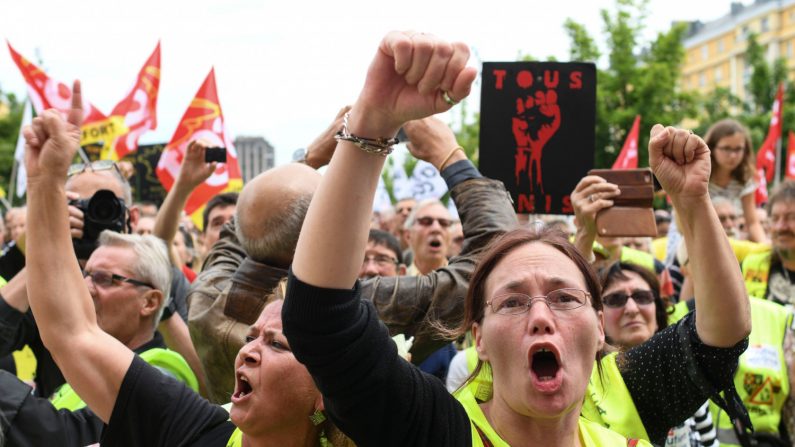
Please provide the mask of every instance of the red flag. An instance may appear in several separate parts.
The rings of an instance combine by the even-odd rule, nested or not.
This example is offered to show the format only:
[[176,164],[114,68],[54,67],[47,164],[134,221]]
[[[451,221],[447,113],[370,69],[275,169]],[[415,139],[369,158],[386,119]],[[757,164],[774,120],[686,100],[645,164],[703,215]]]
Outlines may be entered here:
[[157,175],[166,190],[170,190],[177,176],[189,142],[200,138],[208,141],[211,145],[227,147],[227,162],[219,165],[211,177],[204,183],[194,190],[187,202],[185,210],[201,228],[201,213],[208,200],[218,193],[231,190],[239,190],[242,186],[242,179],[237,160],[237,155],[226,128],[216,88],[214,68],[210,72],[183,116],[172,138],[163,151],[156,170]]
[[612,167],[612,169],[634,169],[638,167],[638,151],[639,133],[640,115],[636,115],[633,125],[625,141],[622,149],[618,157]]
[[101,157],[115,160],[119,160],[129,153],[137,150],[138,140],[143,133],[157,128],[156,108],[160,79],[160,45],[159,41],[155,49],[139,72],[136,83],[124,99],[117,104],[111,113],[111,120],[117,119],[123,125],[118,125],[116,135],[109,144],[106,144]]
[[779,84],[777,94],[773,106],[772,115],[767,136],[757,153],[756,168],[764,170],[765,178],[767,183],[771,182],[775,173],[776,156],[775,151],[776,145],[782,134],[781,119],[782,115],[783,93],[783,84]]
[[757,186],[755,193],[755,202],[758,207],[768,202],[767,181],[764,172],[761,168],[756,171],[755,179]]
[[795,134],[793,131],[789,131],[788,135],[787,156],[787,162],[786,167],[785,178],[789,180],[791,179],[795,179]]
[[[28,87],[29,95],[35,111],[38,115],[49,109],[56,109],[65,114],[71,109],[71,88],[63,83],[52,79],[38,67],[22,56],[7,42],[8,47],[12,58],[18,67]],[[105,119],[105,115],[94,106],[84,100],[84,125]]]

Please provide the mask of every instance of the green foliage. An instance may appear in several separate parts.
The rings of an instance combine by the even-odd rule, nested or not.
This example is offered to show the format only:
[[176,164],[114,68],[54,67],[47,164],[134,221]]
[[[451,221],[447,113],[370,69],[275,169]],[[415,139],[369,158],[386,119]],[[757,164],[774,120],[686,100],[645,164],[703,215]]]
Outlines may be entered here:
[[8,187],[13,167],[14,159],[14,153],[19,133],[24,105],[12,94],[7,94],[0,92],[0,187],[5,190]]

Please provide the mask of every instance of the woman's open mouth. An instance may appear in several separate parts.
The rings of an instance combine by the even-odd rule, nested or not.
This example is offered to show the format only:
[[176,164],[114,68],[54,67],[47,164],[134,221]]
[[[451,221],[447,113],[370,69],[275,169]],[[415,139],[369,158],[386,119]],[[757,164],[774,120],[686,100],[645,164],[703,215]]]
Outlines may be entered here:
[[236,383],[235,391],[231,399],[233,403],[239,403],[247,397],[252,393],[253,389],[248,380],[243,374],[237,373],[235,378],[237,378]]
[[541,392],[553,392],[558,390],[562,384],[561,365],[555,351],[551,347],[543,346],[531,351],[530,360],[530,368],[534,386]]

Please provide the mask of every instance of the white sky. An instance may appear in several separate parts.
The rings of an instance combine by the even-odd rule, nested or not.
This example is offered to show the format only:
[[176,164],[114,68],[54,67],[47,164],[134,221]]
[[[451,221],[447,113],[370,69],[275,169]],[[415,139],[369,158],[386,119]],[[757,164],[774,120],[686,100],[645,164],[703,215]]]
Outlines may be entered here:
[[[512,0],[479,2],[442,0],[350,1],[265,1],[245,0],[205,1],[134,0],[26,1],[4,1],[0,18],[0,37],[7,39],[21,54],[35,62],[40,54],[46,71],[54,78],[67,82],[78,77],[83,83],[84,95],[106,114],[126,94],[159,38],[162,46],[161,84],[158,105],[158,129],[143,136],[141,143],[168,142],[185,110],[212,65],[215,69],[221,104],[232,135],[262,135],[277,149],[277,164],[288,162],[294,149],[306,146],[331,120],[342,105],[355,101],[368,65],[381,37],[390,29],[410,29],[429,32],[450,40],[462,40],[474,49],[471,64],[477,67],[479,61],[514,61],[520,52],[543,58],[552,55],[566,61],[569,41],[561,26],[568,16],[585,25],[602,46],[602,25],[599,9],[614,7],[613,0],[544,1]],[[646,37],[668,29],[673,20],[711,20],[729,12],[729,0],[650,0]],[[0,49],[0,89],[25,96],[25,83],[4,45]],[[477,92],[469,102],[477,108]]]

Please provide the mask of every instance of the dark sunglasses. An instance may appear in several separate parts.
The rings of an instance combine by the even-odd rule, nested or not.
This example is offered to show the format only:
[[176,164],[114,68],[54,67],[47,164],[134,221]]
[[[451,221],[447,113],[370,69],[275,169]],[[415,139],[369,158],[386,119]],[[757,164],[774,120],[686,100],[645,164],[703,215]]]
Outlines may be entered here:
[[110,287],[114,284],[114,281],[124,282],[139,286],[149,287],[150,288],[155,289],[155,287],[148,283],[113,273],[101,270],[91,272],[83,271],[83,277],[91,277],[91,279],[94,284],[105,288]]
[[635,290],[630,294],[623,292],[615,292],[604,296],[602,299],[604,306],[612,308],[619,308],[625,306],[629,298],[631,298],[639,305],[646,305],[654,302],[654,296],[652,292],[648,290]]
[[446,228],[452,225],[452,221],[448,219],[441,218],[427,217],[420,217],[416,218],[416,222],[423,226],[429,226],[433,225],[434,221],[438,222],[441,227]]

